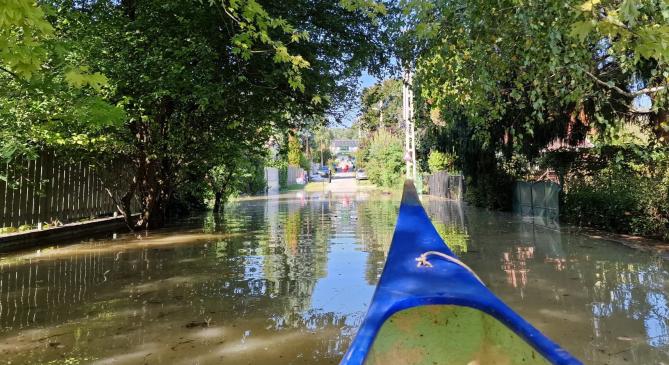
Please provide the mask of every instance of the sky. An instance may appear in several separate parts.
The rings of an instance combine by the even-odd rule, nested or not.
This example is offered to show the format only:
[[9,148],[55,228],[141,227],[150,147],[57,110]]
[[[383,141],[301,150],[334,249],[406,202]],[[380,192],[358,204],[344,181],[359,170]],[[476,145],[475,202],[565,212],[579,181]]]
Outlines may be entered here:
[[[359,79],[359,86],[358,90],[362,91],[363,88],[371,86],[380,80],[373,76],[369,75],[365,70]],[[355,104],[353,108],[349,111],[345,118],[344,117],[343,123],[345,127],[350,127],[354,121],[358,117],[359,111],[359,105]],[[331,127],[341,127],[336,125],[331,125]]]

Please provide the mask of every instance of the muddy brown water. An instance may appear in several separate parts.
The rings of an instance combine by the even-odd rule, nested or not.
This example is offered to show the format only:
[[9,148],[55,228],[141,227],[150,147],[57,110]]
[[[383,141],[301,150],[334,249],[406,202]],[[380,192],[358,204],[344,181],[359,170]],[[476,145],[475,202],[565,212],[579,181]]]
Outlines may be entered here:
[[[311,194],[300,193],[233,202],[222,216],[202,215],[183,220],[166,229],[146,234],[119,234],[109,238],[0,256],[0,364],[337,364],[346,350],[368,306],[385,259],[397,213],[399,197],[371,193]],[[669,364],[669,264],[657,255],[539,225],[509,214],[489,212],[441,200],[423,201],[438,230],[495,293],[541,330],[588,364]]]

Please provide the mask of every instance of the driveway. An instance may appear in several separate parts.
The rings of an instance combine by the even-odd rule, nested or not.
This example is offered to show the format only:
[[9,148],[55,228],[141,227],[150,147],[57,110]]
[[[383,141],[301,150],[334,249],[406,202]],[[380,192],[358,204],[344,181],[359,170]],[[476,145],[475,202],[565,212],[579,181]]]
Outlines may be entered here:
[[337,172],[334,176],[331,183],[328,185],[327,190],[334,192],[355,192],[358,190],[357,183],[354,172],[349,172],[345,173],[341,172]]

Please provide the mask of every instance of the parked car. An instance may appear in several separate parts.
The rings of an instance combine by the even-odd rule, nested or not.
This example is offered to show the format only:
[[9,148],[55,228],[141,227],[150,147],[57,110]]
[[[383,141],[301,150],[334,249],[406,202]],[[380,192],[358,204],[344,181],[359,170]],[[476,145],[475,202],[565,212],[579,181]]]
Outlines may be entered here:
[[322,167],[318,172],[319,176],[320,176],[324,178],[330,177],[329,176],[330,173],[328,167]]
[[358,169],[355,176],[356,178],[356,180],[367,180],[368,178],[366,171],[363,169]]

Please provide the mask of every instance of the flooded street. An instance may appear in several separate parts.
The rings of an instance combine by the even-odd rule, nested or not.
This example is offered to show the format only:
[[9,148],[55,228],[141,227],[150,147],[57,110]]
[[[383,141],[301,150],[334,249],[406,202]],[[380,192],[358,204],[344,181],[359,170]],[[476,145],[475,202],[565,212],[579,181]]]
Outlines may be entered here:
[[[196,216],[162,230],[141,235],[119,234],[113,239],[98,239],[78,244],[0,256],[0,364],[338,364],[367,309],[389,248],[400,197],[370,193],[331,194],[301,193],[243,200],[229,204],[223,216]],[[669,265],[662,257],[608,242],[537,226],[510,214],[484,211],[450,202],[425,198],[424,204],[438,231],[496,294],[541,330],[587,364],[669,364]]]

